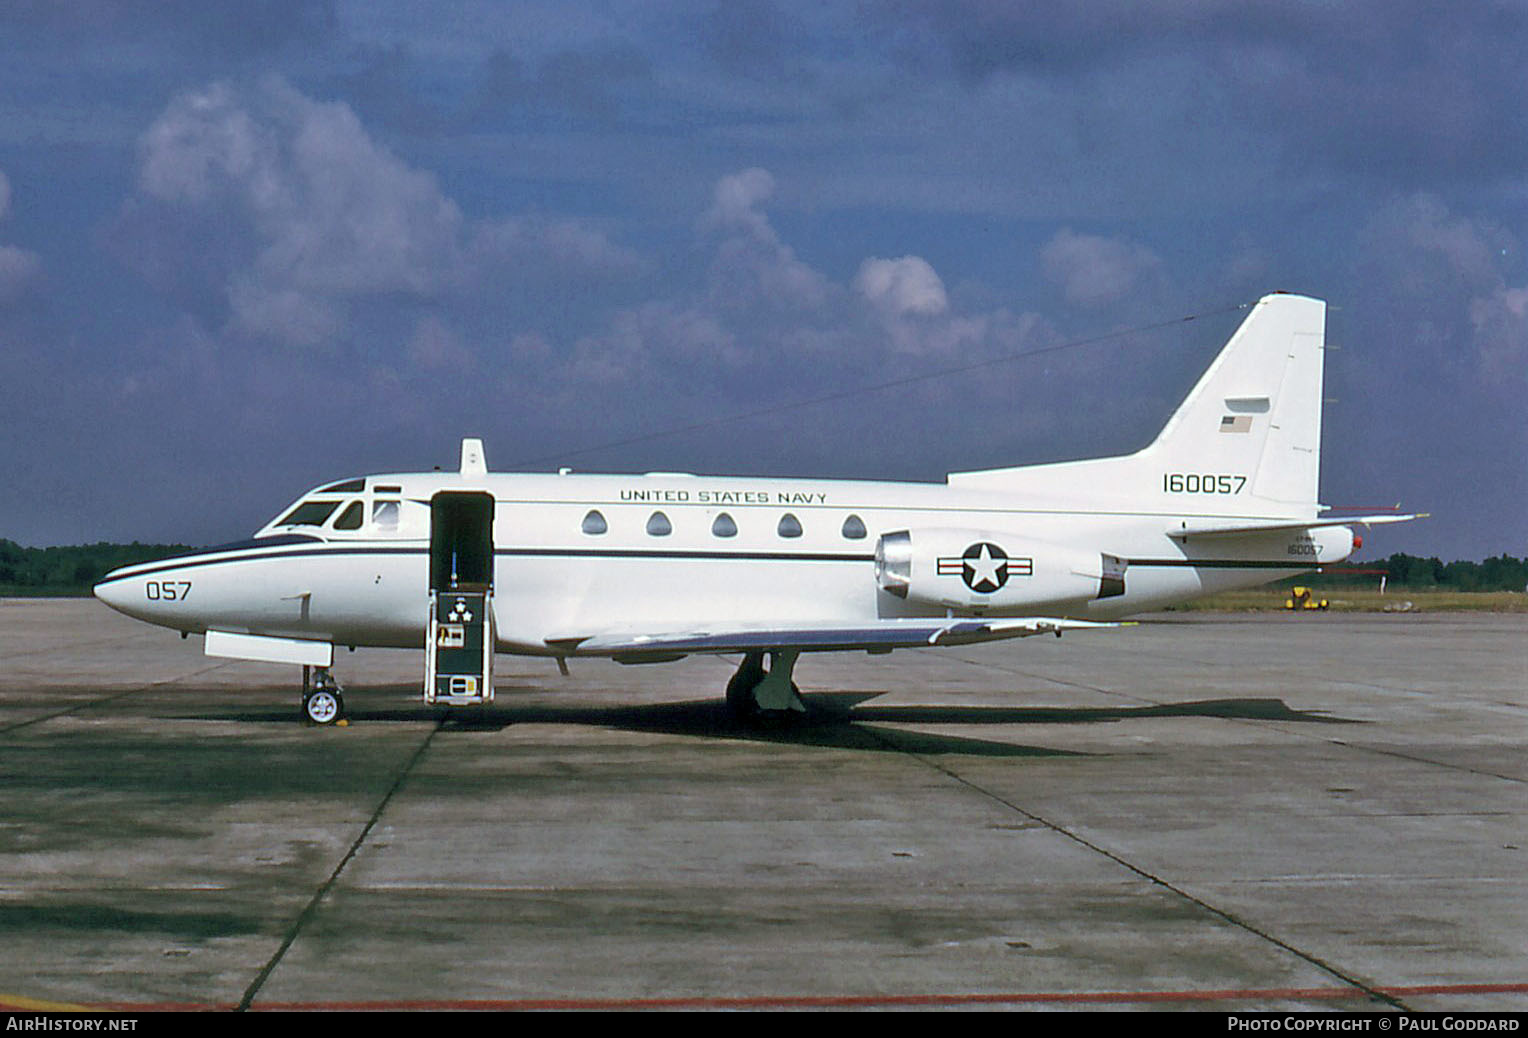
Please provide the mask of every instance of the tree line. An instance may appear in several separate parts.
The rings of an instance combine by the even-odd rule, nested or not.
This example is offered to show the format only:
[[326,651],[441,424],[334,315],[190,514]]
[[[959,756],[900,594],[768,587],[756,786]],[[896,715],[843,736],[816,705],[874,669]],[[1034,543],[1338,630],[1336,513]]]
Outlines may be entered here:
[[[1422,590],[1431,588],[1459,591],[1523,591],[1528,588],[1528,557],[1516,558],[1506,555],[1488,558],[1481,562],[1465,561],[1442,562],[1437,556],[1426,558],[1398,553],[1380,561],[1350,564],[1352,568],[1384,570],[1388,587]],[[1322,574],[1320,582],[1324,584],[1350,583],[1359,577],[1340,572],[1348,566],[1338,566],[1335,571]],[[1377,579],[1377,575],[1370,575],[1364,582]]]
[[0,594],[85,594],[105,574],[119,567],[163,558],[192,551],[193,547],[177,544],[116,544],[103,542],[87,545],[40,548],[25,547],[0,537]]

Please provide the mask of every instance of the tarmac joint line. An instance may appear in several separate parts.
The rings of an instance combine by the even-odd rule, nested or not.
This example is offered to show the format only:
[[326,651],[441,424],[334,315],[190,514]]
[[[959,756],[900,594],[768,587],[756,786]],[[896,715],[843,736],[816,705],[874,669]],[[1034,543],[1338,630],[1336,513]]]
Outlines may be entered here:
[[343,857],[296,918],[276,951],[250,984],[236,1007],[236,1011],[249,1011],[259,992],[279,965],[305,926],[316,914],[321,904],[338,882],[340,876],[359,852],[392,800],[429,747],[434,737],[447,724],[444,714],[422,741],[404,765]]
[[1299,948],[1217,906],[1211,904],[1163,878],[1070,830],[1030,811],[958,774],[937,761],[898,746],[895,739],[874,731],[871,736],[882,741],[891,748],[900,750],[921,763],[986,798],[1112,861],[1133,873],[1231,925],[1278,947],[1337,979],[1343,984],[1369,998],[1401,1011],[1412,1011],[1401,1000],[1383,989],[1365,983],[1315,955]]

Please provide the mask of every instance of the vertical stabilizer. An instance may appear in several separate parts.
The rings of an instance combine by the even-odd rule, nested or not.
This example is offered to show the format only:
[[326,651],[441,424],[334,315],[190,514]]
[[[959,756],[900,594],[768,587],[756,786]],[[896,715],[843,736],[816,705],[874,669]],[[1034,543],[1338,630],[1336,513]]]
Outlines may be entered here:
[[1276,293],[1254,303],[1247,317],[1150,445],[1133,455],[1026,467],[950,474],[950,485],[1046,497],[1128,505],[1134,510],[1306,519],[1317,516],[1326,305],[1322,300]]
[[1299,518],[1315,516],[1319,476],[1325,316],[1324,301],[1281,293],[1261,299],[1146,452],[1168,473],[1248,476],[1249,483],[1242,490],[1261,502],[1262,509]]

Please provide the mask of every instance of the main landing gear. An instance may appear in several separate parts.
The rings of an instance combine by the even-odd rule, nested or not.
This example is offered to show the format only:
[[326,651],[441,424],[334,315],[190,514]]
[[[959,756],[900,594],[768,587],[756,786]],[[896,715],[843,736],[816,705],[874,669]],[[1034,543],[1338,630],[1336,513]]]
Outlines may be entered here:
[[798,650],[776,650],[770,652],[770,668],[766,671],[763,665],[764,651],[747,652],[726,688],[726,701],[734,716],[743,721],[783,718],[807,712],[799,690],[792,680],[792,673],[799,654]]
[[303,719],[310,724],[328,726],[344,719],[344,704],[340,686],[327,667],[314,668],[310,684],[309,669],[305,665],[301,707]]

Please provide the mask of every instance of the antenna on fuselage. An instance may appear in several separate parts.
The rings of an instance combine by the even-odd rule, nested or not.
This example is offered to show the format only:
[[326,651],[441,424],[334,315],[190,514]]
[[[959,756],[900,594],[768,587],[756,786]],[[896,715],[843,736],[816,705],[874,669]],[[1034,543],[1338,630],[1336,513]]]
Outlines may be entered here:
[[460,474],[464,476],[485,476],[488,472],[485,453],[482,439],[477,438],[464,438],[461,443]]

